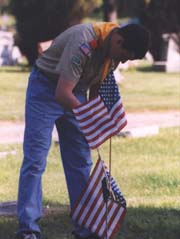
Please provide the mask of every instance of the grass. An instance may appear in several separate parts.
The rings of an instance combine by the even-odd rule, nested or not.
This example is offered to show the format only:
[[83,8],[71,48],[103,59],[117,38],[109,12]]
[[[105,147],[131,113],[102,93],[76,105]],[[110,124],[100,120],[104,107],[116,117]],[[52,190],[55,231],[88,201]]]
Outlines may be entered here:
[[15,18],[11,15],[6,15],[6,13],[3,17],[3,15],[0,15],[0,26],[3,27],[11,27],[15,25]]
[[148,110],[157,111],[169,110],[176,109],[176,110],[180,109],[180,81],[179,74],[148,71],[146,72],[140,71],[133,69],[135,70],[130,70],[122,73],[125,78],[120,87],[123,100],[127,111],[143,111]]
[[[180,176],[179,172],[180,164],[179,158],[180,154],[179,144],[180,136],[180,128],[172,128],[170,129],[162,129],[159,135],[140,139],[113,137],[113,163],[112,172],[127,200],[128,204],[128,211],[121,229],[115,238],[118,239],[180,239],[180,198],[179,194],[180,188]],[[147,68],[131,69],[122,73],[125,79],[120,86],[121,93],[126,111],[133,112],[150,110],[154,111],[173,110],[178,110],[180,106],[180,83],[178,74],[170,74],[159,72],[146,71]],[[40,222],[44,239],[71,239],[70,233],[72,228],[69,216],[69,203],[65,180],[61,162],[59,159],[59,150],[54,143],[49,154],[47,168],[43,178],[44,205],[49,207],[48,214]],[[0,121],[5,120],[18,121],[24,119],[24,107],[25,93],[28,80],[29,68],[17,67],[0,67]],[[21,145],[0,145],[0,152],[17,152],[6,156],[0,156],[0,202],[17,200],[17,193],[19,169],[22,161],[22,152]],[[12,239],[17,227],[17,219],[14,217],[0,217],[0,238],[5,239]],[[108,163],[108,143],[105,143],[101,149],[101,153],[104,160]],[[97,158],[97,153],[93,151],[93,156],[94,162]]]
[[[143,138],[139,139],[135,138],[121,138],[117,137],[113,138],[112,173],[125,196],[128,204],[128,211],[120,231],[115,238],[118,239],[180,239],[180,198],[179,194],[180,188],[180,176],[179,172],[180,164],[179,158],[180,154],[179,142],[180,138],[180,128],[170,128],[168,129],[161,129],[160,134],[156,136]],[[41,228],[45,239],[57,239],[61,238],[70,239],[70,232],[72,228],[69,216],[68,198],[65,180],[61,162],[59,159],[59,150],[57,145],[53,144],[48,157],[47,169],[43,177],[44,199],[44,206],[50,206],[50,213],[40,221]],[[0,158],[0,201],[16,200],[19,168],[22,160],[22,151],[20,145],[0,145],[0,151],[16,151],[16,155],[8,155]],[[17,220],[13,217],[0,217],[0,238],[6,239],[10,239],[17,227]],[[108,163],[108,141],[101,149],[102,158]],[[94,162],[97,158],[97,153],[93,151],[93,156]]]
[[[122,73],[125,79],[120,86],[121,93],[126,111],[133,112],[151,110],[155,111],[172,110],[176,110],[180,108],[180,86],[179,75],[174,73],[168,73],[147,71],[132,69],[129,70]],[[24,119],[24,105],[25,93],[27,85],[29,72],[29,68],[15,67],[1,67],[0,70],[0,120],[9,120],[18,121]]]
[[29,70],[25,68],[19,67],[1,67],[0,70],[0,110],[1,108],[0,116],[0,120],[14,120],[18,121],[24,119],[24,109],[25,95],[25,91],[27,86]]

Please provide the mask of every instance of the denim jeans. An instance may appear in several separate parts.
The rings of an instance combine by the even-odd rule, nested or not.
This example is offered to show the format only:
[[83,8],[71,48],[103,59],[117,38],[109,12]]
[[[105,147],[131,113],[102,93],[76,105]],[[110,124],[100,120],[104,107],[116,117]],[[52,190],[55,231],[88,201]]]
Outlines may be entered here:
[[[89,147],[84,136],[80,130],[77,122],[72,112],[68,111],[55,101],[54,96],[57,82],[50,80],[46,77],[38,70],[34,68],[30,74],[26,98],[25,121],[25,128],[23,149],[24,157],[20,171],[18,200],[18,209],[19,229],[17,233],[17,236],[25,232],[33,231],[39,235],[41,234],[38,222],[42,215],[42,175],[46,167],[46,159],[51,144],[52,132],[54,126],[57,122],[61,156],[67,184],[71,208],[72,208],[83,189],[89,177],[92,163]],[[76,96],[82,103],[86,101],[86,92],[75,92]],[[75,229],[81,236],[89,234],[88,230],[77,227]]]

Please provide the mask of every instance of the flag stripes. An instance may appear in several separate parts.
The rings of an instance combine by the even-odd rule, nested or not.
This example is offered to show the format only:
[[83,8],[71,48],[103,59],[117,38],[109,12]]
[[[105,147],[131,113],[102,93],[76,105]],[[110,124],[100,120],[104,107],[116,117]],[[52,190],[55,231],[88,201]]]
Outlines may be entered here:
[[[102,188],[102,179],[106,176],[107,172],[107,168],[102,160],[99,159],[89,179],[87,186],[85,190],[76,204],[71,213],[72,220],[76,222],[79,225],[89,229],[92,232],[104,238],[106,234],[106,223],[108,222],[108,234],[110,239],[112,239],[114,234],[120,226],[120,223],[125,214],[126,209],[119,203],[112,200],[107,203],[104,202]],[[108,221],[106,222],[106,215]],[[108,217],[107,215],[108,211]]]
[[120,96],[118,90],[117,84],[116,84],[113,72],[111,72],[107,77],[101,87],[100,87],[98,96],[73,109],[73,111],[81,129],[84,134],[89,145],[92,149],[96,148],[112,136],[115,135],[125,127],[127,123],[124,110]]
[[[89,144],[89,145],[92,149],[96,148],[109,138],[114,135],[118,133],[120,131],[126,126],[127,122],[126,117],[125,119],[125,114],[121,101],[118,101],[109,113],[101,100],[102,99],[98,100],[98,106],[96,99],[95,101],[97,109],[97,110],[92,109],[92,113],[89,109],[89,105],[87,103],[86,107],[86,111],[88,112],[84,112],[85,110],[81,111],[81,106],[78,108],[73,109],[73,111],[79,124],[81,129],[85,136]],[[90,102],[91,108],[92,106],[92,102]],[[99,95],[98,98],[100,98]]]

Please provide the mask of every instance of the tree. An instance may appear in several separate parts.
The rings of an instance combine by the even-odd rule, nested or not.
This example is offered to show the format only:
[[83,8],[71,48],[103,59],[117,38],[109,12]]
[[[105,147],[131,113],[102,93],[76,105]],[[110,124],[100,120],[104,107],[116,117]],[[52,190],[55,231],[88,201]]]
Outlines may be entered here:
[[151,42],[150,51],[155,61],[159,61],[166,60],[166,55],[164,52],[165,50],[163,49],[166,44],[163,38],[163,34],[166,33],[175,33],[177,37],[177,40],[180,44],[180,17],[179,13],[180,5],[180,1],[178,0],[150,0],[146,7],[141,13],[139,16],[141,21],[145,26],[149,28],[151,35]]
[[104,21],[111,22],[116,22],[117,20],[117,1],[115,0],[103,0],[103,9],[104,17]]
[[97,1],[93,0],[86,1],[84,0],[50,0],[52,1],[44,0],[11,0],[11,6],[12,12],[16,19],[17,25],[16,23],[18,35],[17,41],[23,53],[26,55],[30,65],[34,65],[33,64],[38,55],[38,50],[37,43],[49,40],[54,38],[68,27],[75,24],[79,23],[85,15],[89,12],[97,5]]
[[8,6],[9,4],[9,0],[0,0],[0,13],[2,13],[6,11],[7,11]]
[[179,12],[180,6],[180,0],[118,0],[118,6],[122,5],[121,6],[120,17],[125,17],[134,18],[149,29],[151,36],[151,40],[150,51],[155,61],[161,61],[166,60],[166,47],[168,42],[162,36],[167,33],[173,35],[170,33],[175,33],[177,43],[180,47],[180,16]]

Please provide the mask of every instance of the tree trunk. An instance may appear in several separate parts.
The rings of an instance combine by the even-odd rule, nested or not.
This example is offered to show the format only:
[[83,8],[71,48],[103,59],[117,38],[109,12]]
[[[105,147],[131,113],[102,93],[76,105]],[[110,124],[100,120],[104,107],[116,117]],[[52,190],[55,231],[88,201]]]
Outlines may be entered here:
[[177,39],[180,39],[179,35],[180,29],[180,20],[179,13],[180,1],[178,0],[151,0],[147,7],[144,11],[140,16],[140,21],[150,30],[151,36],[151,42],[150,51],[155,61],[162,61],[166,60],[167,48],[167,44],[165,40],[163,38],[163,34],[168,33],[174,33],[178,35]]
[[103,7],[104,17],[104,21],[111,22],[116,22],[117,20],[117,4],[116,0],[103,0]]
[[8,0],[11,1],[11,6],[12,12],[16,18],[16,23],[17,31],[21,40],[20,44],[20,48],[27,57],[29,64],[32,65],[37,57],[38,55],[38,43],[46,41],[53,39],[60,33],[70,26],[79,23],[84,16],[98,4],[93,0],[86,1],[78,0],[54,0],[50,1],[46,0]]

